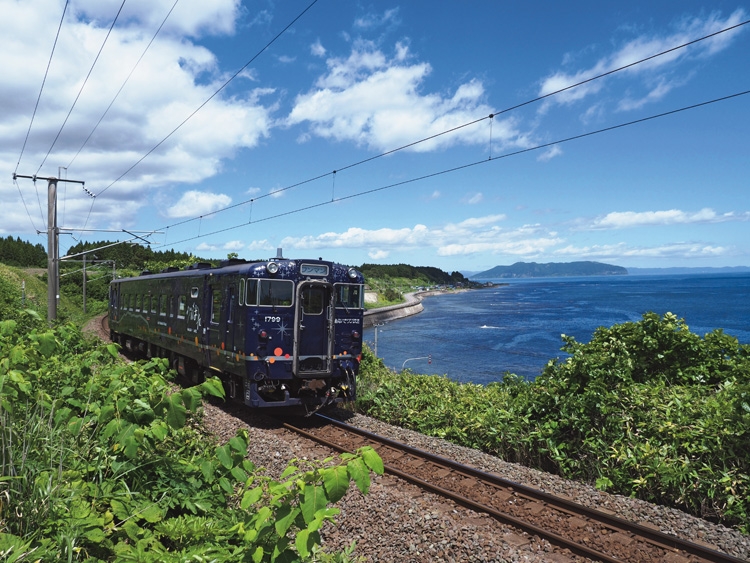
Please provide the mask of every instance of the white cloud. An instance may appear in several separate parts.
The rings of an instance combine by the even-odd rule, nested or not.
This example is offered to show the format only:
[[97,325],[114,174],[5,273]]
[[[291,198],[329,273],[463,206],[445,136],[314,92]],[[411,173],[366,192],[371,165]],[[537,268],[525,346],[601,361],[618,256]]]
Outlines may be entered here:
[[616,259],[639,258],[668,258],[673,259],[723,256],[729,254],[731,250],[726,247],[694,242],[677,242],[653,246],[631,246],[625,243],[621,243],[610,245],[597,245],[578,247],[573,245],[553,251],[556,256],[570,256],[580,259]]
[[505,215],[499,214],[467,219],[461,222],[447,224],[441,227],[429,227],[419,224],[411,228],[366,230],[361,228],[350,228],[343,232],[329,232],[314,236],[288,237],[281,241],[282,247],[298,250],[330,248],[338,249],[349,248],[369,248],[369,255],[373,260],[387,257],[392,250],[405,251],[432,248],[440,256],[452,256],[484,253],[491,254],[506,254],[530,258],[541,254],[562,243],[564,239],[538,225],[526,225],[513,229],[503,229],[497,224],[506,219]]
[[201,192],[193,190],[184,193],[178,202],[168,209],[166,215],[171,218],[191,217],[204,216],[209,214],[214,211],[227,207],[232,201],[229,196],[222,194],[217,194],[209,192]]
[[[576,70],[558,70],[542,80],[538,95],[545,96],[591,78],[631,64],[699,38],[736,25],[747,17],[745,9],[739,8],[725,18],[718,11],[703,17],[686,18],[676,23],[671,33],[649,35],[645,34],[634,38],[598,60],[587,68]],[[677,72],[676,64],[681,61],[712,56],[726,48],[743,30],[737,29],[665,54],[628,68],[609,77],[595,80],[567,90],[546,99],[540,111],[545,112],[553,105],[577,102],[601,91],[609,79],[629,77],[641,77],[647,93],[636,97],[629,95],[619,102],[618,110],[625,111],[639,108],[648,103],[661,99],[671,90],[687,82],[687,77],[675,77],[672,73]],[[575,57],[564,56],[564,63],[567,67]]]
[[[188,38],[232,33],[241,7],[239,0],[219,0],[207,3],[196,0],[180,1],[163,28],[125,84],[131,71],[174,2],[170,0],[135,0],[127,3],[82,91],[81,86],[109,30],[118,7],[109,1],[75,0],[67,12],[18,170],[19,174],[57,175],[59,166],[66,166],[68,178],[85,179],[87,188],[99,195],[89,217],[90,201],[86,195],[69,190],[66,204],[73,224],[88,222],[88,228],[135,220],[132,213],[150,200],[145,196],[158,187],[184,182],[196,183],[216,174],[221,168],[222,160],[233,156],[239,147],[252,148],[270,133],[275,101],[264,104],[262,100],[275,92],[269,89],[251,89],[233,97],[218,95],[175,132],[179,125],[210,97],[228,77],[221,73],[214,55]],[[17,163],[51,53],[52,36],[39,29],[57,30],[63,5],[59,0],[35,0],[27,2],[0,0],[0,34],[3,38],[0,65],[14,79],[0,81],[0,162]],[[20,202],[6,183],[0,183],[0,198]],[[80,97],[57,141],[52,144],[79,92]],[[95,126],[122,85],[126,84],[96,130]],[[154,148],[155,150],[116,183],[112,183]],[[124,202],[129,201],[112,214],[99,211]],[[28,230],[28,218],[10,228]],[[73,220],[71,209],[82,208],[87,210]]]
[[676,209],[657,211],[635,212],[630,211],[624,212],[612,212],[600,218],[596,219],[585,228],[594,229],[618,229],[648,226],[657,226],[683,224],[714,223],[732,221],[747,221],[750,217],[748,212],[737,214],[732,212],[720,214],[709,208],[705,208],[692,213]]
[[466,204],[473,205],[483,202],[483,193],[479,192],[475,194],[470,196],[469,195],[465,196],[464,200]]
[[327,51],[318,38],[311,46],[310,49],[311,54],[316,57],[320,57],[321,58],[325,56]]
[[[371,43],[361,42],[356,45],[348,58],[331,58],[327,60],[328,72],[318,79],[315,88],[297,97],[293,108],[287,119],[287,125],[309,123],[309,133],[301,139],[314,135],[339,141],[351,141],[375,150],[385,151],[443,132],[490,114],[493,109],[484,103],[485,92],[481,81],[471,80],[458,86],[452,95],[422,93],[423,84],[432,70],[428,63],[409,62],[408,50],[404,44],[397,44],[397,56],[391,61]],[[486,144],[488,136],[487,126],[482,122],[413,146],[409,150],[425,152],[458,144]],[[506,146],[526,143],[511,119],[501,120],[495,119],[493,126],[493,139]]]
[[563,152],[559,145],[553,145],[546,150],[540,155],[537,157],[537,161],[545,162],[563,154]]
[[388,251],[382,250],[372,250],[368,252],[368,256],[372,259],[375,260],[382,260],[388,257],[390,253]]
[[229,250],[236,251],[241,250],[245,248],[245,243],[240,240],[227,241],[229,242],[224,243],[222,248],[225,250]]

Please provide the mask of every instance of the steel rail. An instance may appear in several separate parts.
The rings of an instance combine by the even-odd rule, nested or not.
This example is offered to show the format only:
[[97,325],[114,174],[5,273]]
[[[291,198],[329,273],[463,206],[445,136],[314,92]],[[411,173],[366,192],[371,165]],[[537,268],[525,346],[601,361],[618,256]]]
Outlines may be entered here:
[[[743,560],[707,547],[672,536],[633,522],[576,503],[503,478],[370,432],[319,414],[315,416],[327,424],[358,435],[367,440],[447,467],[460,474],[498,486],[510,488],[526,498],[543,503],[560,510],[584,515],[615,531],[636,536],[659,548],[673,552],[677,550],[712,563],[748,563]],[[621,561],[581,544],[485,505],[406,473],[387,464],[385,469],[390,473],[478,511],[487,513],[499,520],[532,534],[545,538],[559,546],[565,547],[580,555],[602,561],[614,563]],[[343,447],[285,422],[284,427],[338,451],[347,451]]]

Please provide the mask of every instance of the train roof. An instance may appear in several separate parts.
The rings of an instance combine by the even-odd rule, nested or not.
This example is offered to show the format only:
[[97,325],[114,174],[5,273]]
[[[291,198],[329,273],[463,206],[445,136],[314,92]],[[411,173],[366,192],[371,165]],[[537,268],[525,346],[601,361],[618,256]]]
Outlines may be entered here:
[[308,263],[325,264],[334,269],[340,269],[346,272],[351,268],[348,266],[320,259],[297,259],[275,258],[266,260],[250,261],[238,258],[222,260],[217,266],[207,262],[197,262],[182,269],[175,267],[168,267],[158,272],[154,272],[147,270],[142,271],[139,276],[115,279],[111,283],[136,280],[146,277],[150,279],[164,279],[178,277],[190,277],[216,273],[229,274],[235,273],[257,277],[277,277],[267,273],[266,266],[271,262],[275,262],[284,268],[293,267],[297,264]]

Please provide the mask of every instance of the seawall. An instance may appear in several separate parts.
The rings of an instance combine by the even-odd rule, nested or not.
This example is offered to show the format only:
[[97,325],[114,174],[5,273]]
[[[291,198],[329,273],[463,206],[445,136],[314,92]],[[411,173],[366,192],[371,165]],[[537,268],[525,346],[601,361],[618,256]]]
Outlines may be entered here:
[[[448,293],[444,290],[428,290],[430,291],[417,292],[404,294],[405,303],[369,310],[364,312],[363,327],[368,329],[376,324],[406,317],[417,314],[423,310],[424,308],[421,302],[424,297]],[[464,290],[452,290],[451,293],[459,292]]]
[[404,294],[405,302],[400,304],[368,310],[364,312],[363,327],[368,328],[377,324],[414,315],[422,311],[423,307],[421,300],[424,295],[432,292],[426,292],[422,293],[410,293]]

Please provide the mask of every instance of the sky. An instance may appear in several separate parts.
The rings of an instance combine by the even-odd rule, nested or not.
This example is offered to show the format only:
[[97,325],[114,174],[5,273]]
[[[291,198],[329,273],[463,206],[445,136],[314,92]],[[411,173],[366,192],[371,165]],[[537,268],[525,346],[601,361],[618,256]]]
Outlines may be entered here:
[[404,263],[473,273],[517,262],[566,262],[592,260],[628,267],[750,267],[750,23],[750,2],[715,0],[521,2],[425,0],[367,2],[332,0],[68,0],[0,0],[0,167],[0,236],[12,235],[46,247],[48,177],[58,178],[58,221],[61,257],[78,241],[148,242],[153,250],[177,250],[205,258],[269,259],[281,248],[286,258],[324,258],[351,265]]

